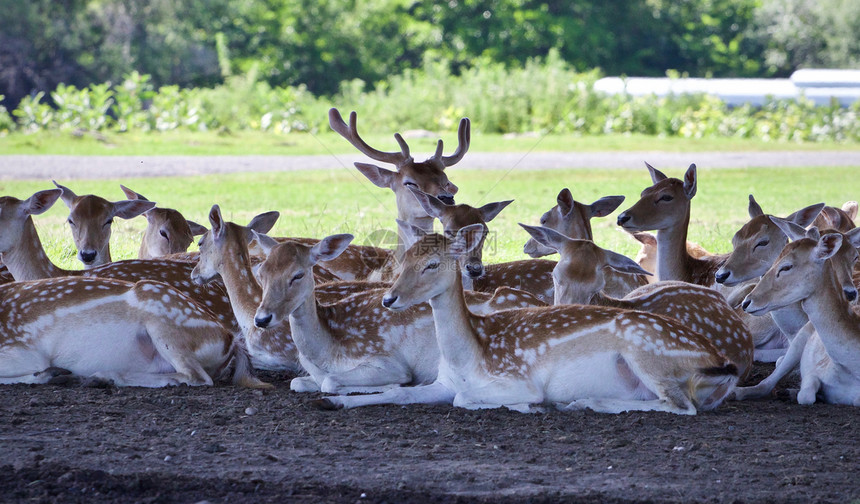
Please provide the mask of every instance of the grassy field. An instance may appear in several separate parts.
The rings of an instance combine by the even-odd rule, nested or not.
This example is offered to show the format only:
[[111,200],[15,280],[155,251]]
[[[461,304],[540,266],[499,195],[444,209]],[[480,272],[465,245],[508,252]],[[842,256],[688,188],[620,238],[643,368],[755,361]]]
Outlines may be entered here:
[[[342,154],[354,152],[353,148],[335,133],[328,131],[319,133],[296,133],[285,135],[270,133],[241,132],[232,134],[175,132],[169,134],[141,133],[95,135],[91,134],[74,135],[70,133],[54,132],[36,135],[15,134],[0,138],[0,154],[132,155],[275,155]],[[489,152],[562,151],[656,151],[679,152],[733,151],[818,150],[859,150],[860,143],[801,143],[763,142],[758,140],[723,138],[690,139],[632,135],[581,136],[561,135],[504,137],[500,135],[488,135],[472,132],[471,150]],[[415,152],[433,152],[437,138],[443,138],[448,150],[456,147],[456,130],[437,132],[427,138],[408,138],[409,143]],[[359,122],[359,131],[370,144],[384,150],[398,149],[392,133],[383,135],[364,134]]]
[[[349,232],[356,235],[356,244],[375,243],[382,230],[393,230],[396,211],[393,194],[373,186],[354,170],[342,168],[328,171],[218,175],[173,178],[76,181],[67,185],[78,194],[95,193],[114,201],[124,198],[118,184],[124,184],[164,206],[178,209],[191,219],[208,226],[208,211],[213,203],[218,203],[227,219],[245,224],[256,212],[279,210],[282,217],[272,232],[276,235],[309,236],[319,237],[338,232]],[[690,238],[717,252],[729,252],[731,235],[747,220],[747,195],[753,193],[766,212],[783,216],[803,206],[822,201],[838,206],[860,197],[860,185],[855,167],[821,169],[809,167],[786,169],[775,168],[699,170],[698,195],[693,199]],[[492,236],[484,256],[487,263],[523,258],[522,247],[528,236],[516,223],[520,222],[536,224],[541,214],[554,204],[556,195],[561,188],[569,187],[577,201],[590,202],[604,195],[623,195],[627,198],[618,211],[626,209],[636,201],[641,190],[651,184],[646,169],[597,172],[590,170],[557,170],[538,172],[468,171],[458,172],[453,167],[448,175],[460,188],[457,201],[477,206],[493,201],[515,199],[490,225]],[[79,268],[66,221],[67,208],[59,201],[48,213],[34,217],[48,254],[58,263],[69,268]],[[611,217],[593,220],[596,243],[631,256],[638,250],[638,244],[615,225],[616,211]],[[116,219],[112,241],[114,259],[135,257],[145,220],[139,218],[129,221]],[[24,198],[39,190],[53,187],[49,181],[1,181],[0,194]],[[666,169],[668,176],[681,177],[682,169]]]

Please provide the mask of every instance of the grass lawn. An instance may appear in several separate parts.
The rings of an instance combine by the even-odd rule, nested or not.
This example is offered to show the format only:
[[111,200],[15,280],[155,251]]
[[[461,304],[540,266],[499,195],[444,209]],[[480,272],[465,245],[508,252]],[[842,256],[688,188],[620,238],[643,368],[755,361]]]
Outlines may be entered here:
[[[354,152],[353,148],[334,132],[327,131],[319,133],[297,133],[282,135],[272,133],[242,132],[231,134],[178,132],[165,133],[139,133],[94,135],[88,134],[76,136],[69,133],[53,132],[35,135],[15,134],[0,138],[0,154],[129,155],[277,155],[346,154]],[[790,143],[728,138],[691,139],[679,138],[663,138],[641,135],[614,135],[598,136],[550,135],[542,137],[524,136],[510,138],[473,132],[471,146],[472,151],[495,152],[557,151],[657,151],[680,152],[788,150],[859,150],[860,143]],[[444,139],[447,153],[456,148],[456,130],[439,132],[427,138],[408,138],[409,145],[415,152],[433,152],[438,138]],[[359,123],[359,132],[371,145],[384,150],[397,150],[392,132],[382,135],[366,134]]]
[[[356,235],[356,244],[374,243],[382,230],[393,230],[396,211],[393,194],[370,184],[353,169],[340,168],[328,171],[215,175],[176,178],[75,181],[66,184],[78,194],[95,193],[114,201],[124,198],[118,184],[124,184],[164,206],[179,209],[190,219],[208,226],[208,212],[212,204],[218,203],[227,219],[245,224],[257,212],[279,210],[282,216],[272,233],[276,235],[309,236],[320,237],[337,232],[349,232]],[[809,168],[776,168],[700,170],[697,195],[693,201],[689,238],[716,252],[729,252],[731,236],[747,219],[747,195],[753,193],[766,212],[783,216],[801,207],[822,201],[835,206],[860,197],[860,184],[856,168]],[[528,236],[516,223],[520,222],[536,224],[541,214],[555,204],[555,196],[562,187],[569,187],[577,200],[589,203],[604,195],[623,195],[627,198],[618,211],[623,210],[635,203],[642,189],[651,184],[646,169],[597,172],[593,170],[514,171],[507,174],[501,171],[457,171],[453,166],[448,176],[461,188],[456,200],[477,206],[493,201],[512,199],[516,200],[490,224],[492,235],[484,254],[485,262],[495,262],[524,258],[521,249]],[[61,201],[48,212],[34,218],[45,246],[53,260],[67,268],[79,268],[66,222],[67,210]],[[114,224],[112,246],[114,259],[135,258],[145,221],[142,217],[128,221],[117,219]],[[638,250],[638,244],[615,225],[616,211],[611,217],[593,220],[596,243],[631,256]],[[0,194],[26,198],[35,191],[52,187],[49,181],[0,181]],[[667,170],[669,176],[680,177],[684,173]]]

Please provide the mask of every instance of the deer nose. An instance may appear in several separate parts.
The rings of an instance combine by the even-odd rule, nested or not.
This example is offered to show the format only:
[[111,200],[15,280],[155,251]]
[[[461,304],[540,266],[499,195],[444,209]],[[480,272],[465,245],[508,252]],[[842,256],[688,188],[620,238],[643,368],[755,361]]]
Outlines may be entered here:
[[272,320],[273,316],[272,314],[269,314],[265,316],[259,316],[255,317],[254,321],[255,325],[259,328],[263,328],[264,329],[268,327]]
[[98,252],[90,250],[80,251],[80,255],[82,262],[87,263],[91,263],[96,259],[97,253]]
[[454,205],[455,201],[453,195],[446,194],[438,195],[438,199],[447,205]]
[[483,275],[484,270],[482,264],[466,264],[465,268],[468,274],[472,278],[477,278]]
[[399,296],[395,296],[385,295],[387,296],[383,297],[382,303],[384,307],[389,308],[397,301],[398,297]]
[[625,212],[621,214],[620,214],[617,219],[617,225],[622,226],[626,223],[631,219],[631,216]]
[[730,274],[730,272],[721,269],[716,272],[715,277],[716,282],[722,284],[729,278]]
[[748,298],[746,298],[742,303],[742,308],[743,308],[745,312],[751,304],[751,300]]
[[857,289],[844,289],[844,293],[846,298],[849,302],[853,302],[858,297],[858,293]]

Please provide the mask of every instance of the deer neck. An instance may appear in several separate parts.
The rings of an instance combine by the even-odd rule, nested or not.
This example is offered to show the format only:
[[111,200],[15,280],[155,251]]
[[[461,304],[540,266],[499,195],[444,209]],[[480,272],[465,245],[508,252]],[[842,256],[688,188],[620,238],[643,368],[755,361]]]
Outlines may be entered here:
[[612,307],[633,310],[641,309],[636,302],[628,300],[615,298],[604,294],[602,291],[597,293],[593,296],[590,304],[596,306]]
[[16,281],[26,281],[72,275],[71,271],[63,270],[54,265],[46,254],[32,220],[28,216],[28,221],[24,226],[24,230],[20,239],[12,249],[2,255],[2,260]]
[[452,369],[462,369],[477,366],[478,357],[483,351],[478,341],[478,337],[472,324],[472,318],[477,317],[469,312],[466,302],[459,271],[454,271],[455,278],[451,286],[440,294],[430,299],[429,303],[433,311],[434,324],[441,357],[445,360]]
[[239,248],[239,250],[232,250],[225,254],[221,266],[218,271],[222,278],[235,316],[243,332],[246,336],[256,329],[254,321],[256,310],[262,299],[262,290],[252,273],[248,250]]
[[330,332],[330,327],[322,320],[329,320],[331,307],[319,305],[313,292],[289,316],[291,335],[298,351],[301,355],[315,365],[319,365],[332,359],[332,356],[337,354],[336,349],[336,343]]
[[[434,218],[429,216],[423,217],[408,217],[399,212],[398,219],[413,225],[419,228],[426,233],[432,233],[433,231]],[[403,238],[398,231],[398,238],[394,256],[397,264],[401,264],[407,248]]]
[[808,316],[804,311],[801,303],[797,303],[772,311],[770,314],[775,324],[786,337],[791,340],[809,320]]
[[689,207],[683,219],[673,226],[665,229],[657,230],[657,276],[659,281],[672,280],[690,282],[693,276],[691,263],[692,259],[687,252],[686,243],[690,214]]
[[834,362],[852,370],[860,369],[860,321],[860,316],[853,311],[851,306],[843,298],[841,289],[831,266],[828,264],[812,295],[802,301],[802,306],[820,337],[828,354]]

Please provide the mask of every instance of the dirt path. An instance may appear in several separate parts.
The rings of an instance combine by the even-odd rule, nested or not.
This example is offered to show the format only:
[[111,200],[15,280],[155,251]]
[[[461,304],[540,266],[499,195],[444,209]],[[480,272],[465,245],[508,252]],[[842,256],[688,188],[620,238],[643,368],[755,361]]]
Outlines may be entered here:
[[277,384],[274,391],[260,392],[232,388],[104,389],[17,385],[0,387],[0,445],[2,452],[0,487],[3,502],[280,502],[653,502],[779,502],[851,504],[859,499],[860,415],[857,408],[825,405],[802,407],[786,398],[725,404],[715,412],[688,417],[657,413],[605,415],[588,412],[527,415],[502,410],[470,411],[444,406],[381,406],[337,412],[316,411],[310,400],[318,396],[289,392],[285,377],[269,373],[262,377]]
[[[279,171],[334,168],[352,165],[354,161],[371,161],[358,155],[304,156],[62,156],[55,155],[33,156],[12,155],[0,157],[0,179],[61,179],[105,178],[194,175],[217,173]],[[729,168],[815,166],[860,166],[860,150],[848,151],[714,152],[686,153],[660,152],[594,152],[572,153],[546,152],[518,153],[492,153],[470,152],[456,169],[474,169],[525,170],[579,168],[619,168],[640,169],[645,160],[659,168],[683,168],[694,162],[701,168]]]

